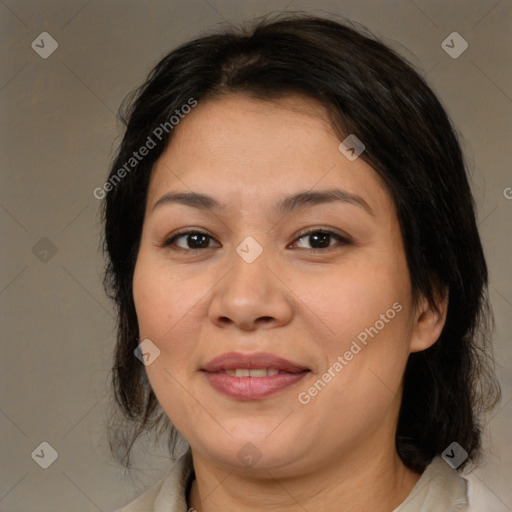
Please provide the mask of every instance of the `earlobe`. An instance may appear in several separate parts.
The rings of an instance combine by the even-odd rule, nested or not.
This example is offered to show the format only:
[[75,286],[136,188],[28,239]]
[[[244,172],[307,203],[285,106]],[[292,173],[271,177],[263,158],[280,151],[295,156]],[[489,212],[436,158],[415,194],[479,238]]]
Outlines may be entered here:
[[442,332],[446,319],[449,297],[448,288],[437,294],[435,299],[436,303],[436,307],[430,304],[426,298],[422,296],[417,306],[410,346],[411,353],[425,350],[435,344]]

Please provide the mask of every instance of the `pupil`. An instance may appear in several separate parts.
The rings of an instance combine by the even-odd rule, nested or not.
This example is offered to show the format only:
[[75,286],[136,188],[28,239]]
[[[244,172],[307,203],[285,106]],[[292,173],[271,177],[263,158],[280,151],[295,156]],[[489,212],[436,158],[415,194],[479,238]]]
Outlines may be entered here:
[[[310,241],[311,245],[315,248],[319,248],[328,247],[329,245],[329,239],[330,235],[329,234],[321,233],[316,233],[318,234],[314,234],[310,235]],[[320,244],[317,244],[321,247],[315,247],[315,242],[311,243],[313,241],[311,240],[316,240],[317,243],[319,239],[321,240]]]
[[[194,235],[189,235],[189,242],[192,238],[193,242],[192,243],[193,248],[207,248],[208,244],[206,235],[200,234],[192,234]],[[197,243],[198,238],[199,238],[202,237],[203,239],[203,243]],[[189,246],[191,245],[190,243]]]

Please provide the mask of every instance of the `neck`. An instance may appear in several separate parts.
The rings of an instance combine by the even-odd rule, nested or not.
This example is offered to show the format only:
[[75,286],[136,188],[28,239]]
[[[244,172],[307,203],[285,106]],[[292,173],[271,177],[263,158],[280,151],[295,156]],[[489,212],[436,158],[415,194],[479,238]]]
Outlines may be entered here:
[[243,512],[247,511],[256,512],[262,510],[276,512],[304,512],[304,510],[342,510],[346,512],[360,512],[370,510],[379,510],[385,512],[391,512],[406,499],[421,475],[409,469],[402,463],[395,451],[383,452],[381,444],[381,451],[369,451],[365,458],[341,459],[303,475],[283,478],[275,478],[271,469],[259,473],[257,477],[234,470],[222,470],[217,466],[193,451],[193,455],[196,478],[192,485],[189,497],[189,506],[198,512],[231,511]]

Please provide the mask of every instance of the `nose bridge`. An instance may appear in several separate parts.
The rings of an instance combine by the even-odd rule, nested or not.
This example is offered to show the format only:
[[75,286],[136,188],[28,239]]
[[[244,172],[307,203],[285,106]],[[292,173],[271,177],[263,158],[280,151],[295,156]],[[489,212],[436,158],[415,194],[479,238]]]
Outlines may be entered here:
[[264,300],[276,285],[273,281],[275,278],[269,268],[271,258],[269,249],[266,245],[262,235],[258,235],[261,243],[257,241],[255,236],[248,236],[239,243],[236,247],[231,259],[232,263],[232,269],[228,276],[229,293],[238,294],[241,301],[246,294],[246,301]]
[[[235,249],[231,257],[231,269],[222,280],[210,306],[210,316],[212,321],[225,323],[230,321],[244,328],[254,327],[258,321],[267,323],[272,320],[279,324],[290,320],[291,314],[291,304],[286,295],[286,287],[282,286],[272,267],[273,260],[270,249],[264,246],[264,236],[249,236],[242,240]],[[255,238],[259,238],[262,243],[258,242]]]

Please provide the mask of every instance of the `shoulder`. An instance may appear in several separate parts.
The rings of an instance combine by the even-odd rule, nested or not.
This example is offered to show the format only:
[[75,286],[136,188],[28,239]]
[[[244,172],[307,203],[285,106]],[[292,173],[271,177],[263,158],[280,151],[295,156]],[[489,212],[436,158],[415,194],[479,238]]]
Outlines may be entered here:
[[186,490],[190,481],[193,476],[193,467],[191,453],[188,451],[176,460],[167,473],[164,478],[137,497],[136,499],[112,512],[178,512],[187,511],[186,496]]
[[470,473],[462,476],[467,481],[467,490],[469,506],[468,512],[510,512],[510,510],[499,498],[476,474],[474,470]]
[[436,456],[426,468],[406,499],[400,506],[396,508],[393,512],[442,512],[468,512],[467,489],[466,481],[460,477],[459,473],[448,465],[440,456]]
[[136,498],[136,499],[118,509],[112,512],[154,512],[155,501],[158,494],[160,492],[163,480],[156,485],[147,490]]

